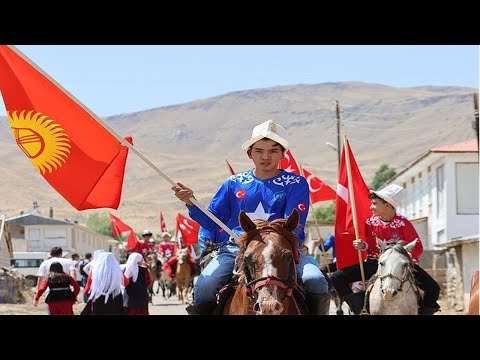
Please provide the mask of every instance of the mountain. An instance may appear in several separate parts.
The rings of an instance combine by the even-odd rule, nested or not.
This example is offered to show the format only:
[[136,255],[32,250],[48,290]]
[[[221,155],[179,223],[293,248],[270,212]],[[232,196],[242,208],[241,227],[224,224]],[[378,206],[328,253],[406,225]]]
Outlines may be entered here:
[[[355,157],[367,184],[371,182],[375,172],[383,162],[400,171],[421,154],[438,145],[454,143],[474,138],[475,134],[471,126],[473,119],[473,88],[446,86],[427,86],[407,88],[356,82],[339,82],[307,85],[303,84],[239,91],[186,103],[109,117],[103,119],[122,136],[131,135],[138,150],[175,181],[180,181],[193,189],[199,201],[206,206],[219,186],[229,175],[224,159],[228,159],[235,171],[243,171],[251,166],[251,162],[241,148],[241,144],[250,138],[253,127],[262,122],[271,119],[285,127],[289,135],[290,148],[296,160],[311,172],[335,188],[337,177],[337,153],[326,146],[326,142],[337,143],[336,128],[335,99],[339,102],[342,139],[346,132]],[[96,212],[107,213],[109,209],[91,210],[78,212],[59,195],[36,171],[31,163],[16,146],[5,117],[0,117],[0,171],[3,175],[0,210],[9,217],[31,208],[34,200],[38,202],[42,215],[48,216],[50,207],[54,207],[54,217],[78,221],[84,225],[89,214]],[[131,151],[128,158],[121,204],[118,211],[110,210],[138,232],[146,227],[155,233],[159,232],[159,212],[163,211],[168,229],[174,229],[176,212],[180,211],[186,214],[186,207],[174,197],[170,184]],[[317,203],[316,207],[327,204]]]

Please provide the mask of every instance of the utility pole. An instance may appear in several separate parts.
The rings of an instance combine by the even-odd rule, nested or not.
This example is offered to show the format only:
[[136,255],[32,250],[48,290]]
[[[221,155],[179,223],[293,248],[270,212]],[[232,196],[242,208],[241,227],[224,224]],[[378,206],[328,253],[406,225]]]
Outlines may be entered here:
[[477,145],[479,141],[479,108],[478,97],[478,93],[473,93],[474,111],[474,113],[475,121],[472,122],[472,126],[476,132],[477,138]]
[[337,149],[338,165],[338,169],[340,169],[341,148],[341,143],[340,124],[340,113],[339,102],[340,101],[336,100],[336,109],[337,129]]

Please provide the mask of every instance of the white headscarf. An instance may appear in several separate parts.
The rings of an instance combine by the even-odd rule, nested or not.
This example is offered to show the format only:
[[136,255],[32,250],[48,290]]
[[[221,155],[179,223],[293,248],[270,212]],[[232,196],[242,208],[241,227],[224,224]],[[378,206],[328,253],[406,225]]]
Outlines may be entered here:
[[125,277],[128,278],[132,278],[132,281],[135,282],[137,281],[139,269],[138,263],[144,258],[141,254],[134,252],[135,253],[131,253],[127,260],[125,273]]
[[105,302],[106,304],[110,295],[113,298],[121,293],[121,287],[123,284],[123,273],[118,262],[112,253],[108,252],[103,252],[96,255],[94,268],[92,268],[92,280],[89,300],[97,300],[100,296],[105,295]]
[[92,271],[93,267],[95,264],[97,259],[99,258],[100,254],[105,253],[105,250],[103,249],[98,249],[94,251],[93,258],[89,263],[84,266],[83,270],[88,274]]

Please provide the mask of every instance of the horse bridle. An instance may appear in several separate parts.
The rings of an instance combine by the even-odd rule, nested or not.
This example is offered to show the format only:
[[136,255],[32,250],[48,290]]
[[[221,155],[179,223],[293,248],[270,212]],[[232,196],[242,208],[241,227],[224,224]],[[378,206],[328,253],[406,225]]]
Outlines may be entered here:
[[[388,273],[384,275],[378,277],[381,281],[385,278],[391,278],[400,282],[400,285],[397,291],[399,292],[402,291],[403,285],[406,281],[410,281],[410,284],[414,285],[415,283],[412,271],[412,263],[410,260],[408,266],[405,270],[403,277],[401,278],[391,273]],[[380,286],[382,287],[382,281]]]
[[[296,276],[296,270],[295,263],[299,263],[300,259],[295,246],[291,242],[287,237],[294,256],[293,267],[293,271],[289,271],[289,275],[287,279],[282,279],[277,277],[272,274],[268,274],[267,276],[256,279],[253,279],[247,265],[244,267],[244,271],[246,279],[246,294],[251,300],[255,300],[255,293],[265,286],[272,285],[285,289],[282,302],[288,297],[292,295]],[[266,233],[274,232],[283,235],[272,226],[267,226],[259,229],[252,230],[251,232]],[[256,234],[253,234],[246,245],[251,241]]]

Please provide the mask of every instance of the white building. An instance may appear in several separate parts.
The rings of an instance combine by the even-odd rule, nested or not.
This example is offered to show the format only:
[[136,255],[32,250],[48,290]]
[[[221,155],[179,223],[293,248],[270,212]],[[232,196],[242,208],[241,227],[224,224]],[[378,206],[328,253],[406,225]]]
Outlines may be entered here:
[[10,233],[13,247],[14,258],[11,262],[21,264],[29,262],[24,259],[39,259],[38,254],[48,254],[53,246],[62,247],[64,257],[70,257],[73,253],[77,253],[82,257],[88,252],[92,253],[97,249],[102,249],[113,252],[118,259],[118,250],[117,241],[110,237],[96,232],[75,222],[64,221],[32,214],[26,214],[6,219]]
[[[479,164],[478,141],[474,140],[434,148],[421,156],[405,169],[388,181],[403,186],[406,192],[405,198],[397,210],[399,214],[404,215],[414,223],[426,249],[446,249],[455,248],[456,253],[447,250],[447,291],[449,288],[449,270],[451,278],[456,278],[459,282],[455,289],[463,287],[462,291],[467,297],[470,287],[470,280],[473,273],[479,266],[478,242],[479,232]],[[455,255],[455,259],[448,259],[449,254]],[[457,274],[454,268],[458,268]]]

